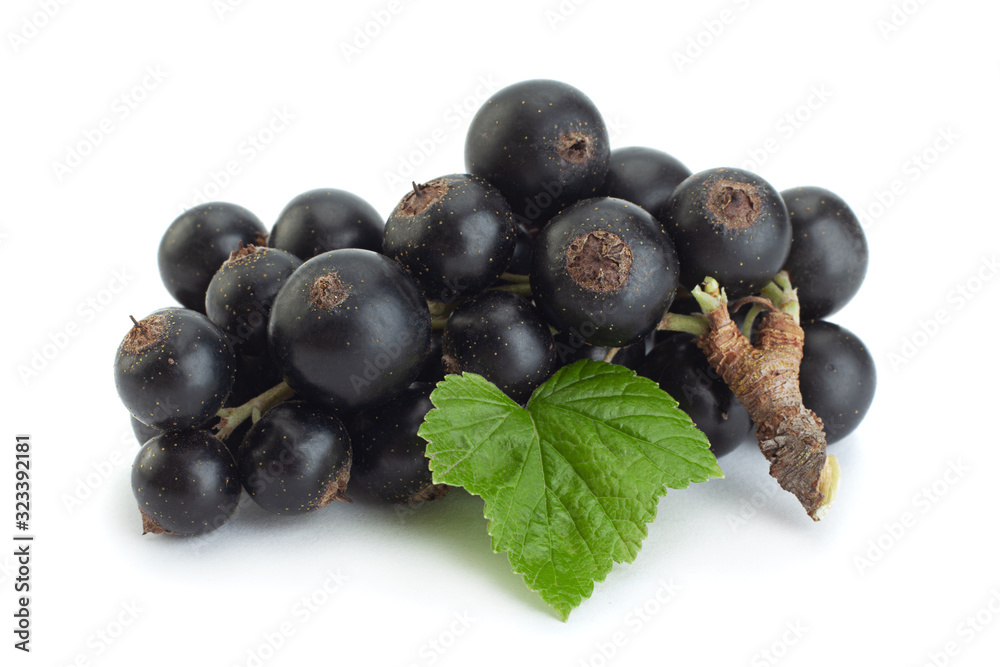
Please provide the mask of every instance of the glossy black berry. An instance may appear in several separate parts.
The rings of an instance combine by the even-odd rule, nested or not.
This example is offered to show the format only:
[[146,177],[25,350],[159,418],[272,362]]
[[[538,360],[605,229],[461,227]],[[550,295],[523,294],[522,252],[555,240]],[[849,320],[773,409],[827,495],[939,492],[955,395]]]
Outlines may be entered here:
[[868,263],[868,248],[864,232],[858,219],[845,201],[830,191],[816,187],[802,187],[783,191],[781,195],[789,212],[792,229],[791,251],[784,267],[789,273],[792,285],[798,290],[802,319],[820,319],[837,312],[853,298],[864,280]]
[[391,503],[413,503],[437,499],[444,495],[448,486],[434,485],[426,456],[426,441],[416,434],[427,412],[434,407],[429,398],[433,385],[416,383],[385,404],[361,411],[352,422],[351,429],[355,454],[350,483],[350,489],[362,489],[374,498]]
[[447,373],[473,372],[481,375],[518,403],[525,403],[535,389],[547,379],[555,369],[556,361],[553,338],[548,326],[528,300],[513,293],[501,291],[486,291],[468,300],[453,312],[445,326],[443,343],[445,369]]
[[506,272],[517,275],[528,275],[530,270],[534,239],[523,224],[516,225],[516,239],[515,248],[510,261]]
[[677,401],[680,409],[687,413],[698,428],[707,436],[713,452],[717,457],[729,453],[754,433],[754,425],[749,414],[723,380],[712,368],[704,354],[697,346],[695,336],[684,333],[675,332],[666,337],[653,348],[637,370],[640,374],[653,380]]
[[805,339],[800,374],[800,384],[804,406],[814,411],[823,422],[828,444],[835,443],[850,434],[861,423],[873,401],[877,382],[875,363],[866,346],[856,335],[844,328],[829,322],[819,320],[803,324]]
[[429,300],[449,302],[459,297],[472,295],[493,284],[506,269],[514,251],[516,240],[516,228],[510,208],[497,189],[481,178],[462,174],[455,174],[434,179],[423,185],[414,184],[414,189],[403,197],[390,216],[384,228],[383,252],[401,264],[417,282]]
[[227,402],[227,407],[239,406],[243,404],[282,381],[282,374],[270,356],[260,356],[236,354],[236,371],[233,389]]
[[590,344],[617,348],[638,342],[652,331],[671,304],[677,287],[678,263],[671,241],[657,221],[641,207],[621,199],[597,198],[577,203],[562,212],[539,233],[534,250],[531,277],[531,285],[536,304],[547,321],[559,331],[574,332]]
[[336,408],[358,409],[387,400],[410,384],[418,375],[425,362],[430,343],[431,325],[427,304],[418,287],[400,265],[384,255],[362,249],[342,249],[321,254],[305,262],[287,281],[273,303],[268,330],[268,339],[273,358],[290,386],[302,397],[315,403]]
[[347,431],[339,419],[330,412],[303,401],[289,401],[271,408],[252,427],[243,440],[238,459],[239,478],[243,486],[258,505],[269,511],[281,514],[294,514],[322,508],[334,501],[344,499],[352,463],[351,441]]
[[357,248],[380,251],[382,243],[383,218],[373,206],[355,194],[340,189],[315,189],[299,195],[288,203],[272,228],[268,243],[271,247],[284,250],[304,260],[328,251],[346,248]]
[[673,240],[680,262],[680,283],[690,290],[709,277],[715,278],[726,291],[730,299],[751,295],[760,290],[782,269],[789,255],[792,233],[787,211],[781,197],[773,187],[757,175],[742,170],[722,168],[699,172],[684,180],[676,189],[661,218],[664,227]]
[[161,430],[147,425],[130,415],[130,424],[134,435],[140,446],[150,439],[162,433]]
[[211,420],[226,401],[233,387],[236,359],[231,344],[220,329],[201,313],[181,308],[167,308],[155,312],[134,325],[124,338],[117,351],[114,367],[115,384],[122,402],[133,416],[145,424],[165,431],[198,427]]
[[211,279],[220,267],[241,244],[266,245],[267,230],[258,218],[245,208],[230,203],[214,202],[193,207],[182,214],[171,223],[161,240],[158,253],[158,266],[162,281],[169,292],[184,307],[205,313],[205,295]]
[[234,252],[215,274],[207,289],[206,300],[206,315],[224,331],[239,355],[264,356],[268,355],[267,340],[267,325],[271,306],[276,295],[287,279],[302,262],[295,256],[285,251],[252,245],[245,246]]
[[549,80],[530,80],[511,85],[500,90],[482,106],[471,121],[465,143],[465,164],[468,172],[486,179],[497,187],[511,206],[517,221],[530,227],[538,227],[567,205],[580,199],[597,195],[605,180],[610,149],[607,127],[593,102],[576,88],[561,82]]
[[144,532],[195,535],[212,531],[226,522],[235,511],[241,491],[235,461],[224,445],[207,431],[189,430],[165,433],[155,437],[144,444],[135,458],[131,475],[132,490],[142,514]]
[[693,173],[678,160],[665,152],[645,147],[626,147],[612,150],[610,154],[608,171],[602,190],[604,196],[619,198],[639,205],[655,217],[659,217],[672,195],[676,187]]
[[439,330],[433,330],[426,361],[415,381],[434,384],[443,379],[445,375],[443,365],[443,331]]

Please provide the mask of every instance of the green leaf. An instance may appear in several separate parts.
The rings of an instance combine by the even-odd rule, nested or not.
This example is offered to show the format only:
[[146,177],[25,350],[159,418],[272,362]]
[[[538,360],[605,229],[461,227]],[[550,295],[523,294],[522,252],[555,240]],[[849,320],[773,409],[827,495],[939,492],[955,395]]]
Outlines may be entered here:
[[668,488],[680,488],[723,475],[705,437],[670,396],[652,382],[623,367],[584,359],[560,370],[536,390],[524,409],[478,374],[450,375],[430,395],[435,407],[428,414],[418,434],[428,441],[427,451],[434,482],[461,486],[485,499],[485,513],[494,551],[506,551],[513,570],[566,620],[571,610],[592,593],[594,581],[603,581],[615,562],[633,562],[647,533],[646,524],[655,518],[658,500]]

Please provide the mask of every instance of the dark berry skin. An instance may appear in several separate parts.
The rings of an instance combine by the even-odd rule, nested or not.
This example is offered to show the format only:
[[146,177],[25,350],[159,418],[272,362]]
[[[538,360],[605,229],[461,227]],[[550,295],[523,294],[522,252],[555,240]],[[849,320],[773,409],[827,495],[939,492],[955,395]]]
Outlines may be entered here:
[[531,284],[536,304],[547,321],[559,331],[576,333],[591,345],[621,347],[638,342],[651,332],[671,304],[677,287],[678,263],[671,241],[657,221],[641,207],[621,199],[597,198],[577,203],[559,214],[538,234],[533,256]]
[[240,481],[256,503],[268,511],[280,514],[302,513],[321,508],[338,499],[343,499],[352,465],[352,448],[348,432],[339,419],[330,412],[303,401],[289,401],[271,408],[252,427],[245,437],[239,451],[238,468]]
[[639,205],[655,217],[659,217],[676,187],[693,173],[685,165],[667,153],[647,147],[627,147],[611,150],[608,171],[602,190],[604,196],[623,199]]
[[424,365],[415,381],[434,384],[444,379],[443,358],[443,332],[440,330],[433,330],[427,358]]
[[416,434],[427,412],[434,407],[429,397],[434,388],[431,384],[416,383],[387,403],[359,412],[353,421],[351,427],[355,456],[351,474],[350,489],[362,488],[371,496],[386,503],[410,503],[439,498],[446,492],[447,486],[433,484],[426,454],[426,441]]
[[290,277],[274,301],[268,328],[268,339],[273,359],[289,384],[299,396],[317,404],[340,409],[360,409],[389,399],[414,381],[424,364],[430,344],[431,320],[427,305],[418,287],[400,265],[384,255],[362,249],[341,249],[322,254],[307,261]]
[[874,398],[877,380],[874,360],[864,343],[851,331],[832,323],[819,320],[802,324],[805,337],[800,374],[800,385],[804,405],[815,412],[823,422],[828,444],[835,443],[853,432],[864,418]]
[[236,364],[236,358],[231,345],[221,330],[204,315],[188,309],[167,308],[155,312],[133,326],[118,348],[114,366],[115,384],[121,399],[133,417],[147,425],[164,431],[195,428],[208,423],[225,403],[233,387]]
[[704,354],[696,345],[696,338],[690,334],[675,332],[660,341],[649,353],[638,369],[639,374],[652,379],[678,402],[679,408],[689,415],[697,427],[707,436],[713,453],[718,457],[729,453],[753,434],[754,426],[749,414],[723,380],[712,368]]
[[516,240],[514,252],[508,265],[507,272],[516,275],[528,275],[530,271],[532,252],[534,241],[532,236],[523,225],[519,224],[516,227]]
[[241,244],[266,245],[267,230],[258,218],[245,208],[230,203],[214,202],[200,205],[187,210],[173,221],[162,238],[158,252],[158,266],[162,281],[169,292],[184,307],[204,313],[206,292],[211,279],[219,268]]
[[556,361],[553,338],[548,326],[528,300],[513,293],[501,291],[486,291],[468,300],[452,313],[445,326],[443,342],[445,369],[448,373],[472,372],[481,375],[518,403],[525,403],[535,389],[547,379],[555,369]]
[[540,227],[556,213],[569,204],[584,198],[598,195],[607,173],[610,148],[607,127],[593,102],[576,88],[561,82],[549,80],[530,80],[511,85],[500,90],[478,110],[471,122],[465,143],[465,165],[468,172],[486,179],[497,187],[510,205],[518,222],[532,228]]
[[676,189],[661,218],[664,227],[673,240],[680,262],[680,283],[689,290],[699,285],[708,277],[714,277],[726,291],[730,300],[757,293],[782,269],[789,255],[792,233],[787,210],[781,197],[773,187],[757,175],[739,169],[723,168],[699,172],[684,180]]
[[315,189],[299,195],[287,204],[272,229],[268,242],[271,247],[287,251],[305,261],[323,252],[346,248],[358,248],[376,251],[381,250],[384,219],[372,205],[355,194],[340,189]]
[[207,431],[187,430],[165,433],[155,437],[144,444],[135,459],[131,475],[132,490],[143,516],[143,532],[195,535],[210,532],[225,523],[234,512],[241,492],[235,461],[224,445]]
[[858,219],[845,201],[830,191],[816,187],[802,187],[783,191],[781,195],[788,210],[792,227],[791,251],[784,267],[789,273],[792,285],[798,290],[802,319],[820,319],[837,312],[853,298],[863,282],[868,267],[868,248],[864,232]]
[[247,246],[234,252],[216,273],[209,284],[206,296],[206,315],[224,331],[232,343],[235,351],[240,355],[263,356],[268,355],[267,340],[267,324],[271,306],[278,292],[288,278],[303,263],[297,257],[285,251],[265,247]]
[[148,440],[161,434],[161,430],[144,424],[134,417],[130,416],[130,422],[133,433],[138,443],[141,445],[148,441]]
[[403,197],[390,216],[384,228],[383,252],[401,264],[417,282],[429,300],[447,302],[477,293],[494,283],[507,268],[516,245],[516,229],[511,209],[497,189],[481,178],[461,173],[437,178],[422,185],[414,185],[414,190]]
[[[588,359],[603,362],[612,348],[590,345],[585,342],[579,334],[571,332],[561,332],[554,335],[555,350],[557,361],[555,367],[559,368],[573,363],[581,359]],[[611,363],[618,364],[635,371],[645,357],[645,350],[646,344],[644,340],[631,345],[619,348],[611,359]]]

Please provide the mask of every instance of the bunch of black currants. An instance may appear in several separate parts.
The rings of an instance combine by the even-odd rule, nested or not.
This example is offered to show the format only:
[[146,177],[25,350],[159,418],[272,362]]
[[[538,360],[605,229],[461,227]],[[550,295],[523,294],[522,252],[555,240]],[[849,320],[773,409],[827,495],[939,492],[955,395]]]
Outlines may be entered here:
[[369,203],[343,189],[312,190],[287,204],[269,232],[251,211],[225,202],[190,208],[169,226],[158,249],[159,270],[167,290],[181,303],[135,321],[116,351],[115,382],[142,445],[132,469],[132,485],[146,532],[192,535],[211,531],[230,519],[244,491],[265,510],[294,515],[360,494],[396,504],[439,498],[448,488],[433,483],[418,429],[430,408],[433,385],[449,373],[478,372],[519,404],[559,368],[584,357],[621,364],[657,381],[707,435],[718,457],[751,437],[750,416],[705,358],[691,333],[658,330],[666,314],[697,311],[689,291],[711,275],[735,298],[757,294],[783,269],[798,290],[806,339],[800,377],[804,403],[821,417],[831,443],[855,429],[873,400],[875,363],[861,341],[848,330],[823,320],[851,300],[865,276],[869,254],[860,224],[841,197],[813,186],[779,192],[756,174],[737,169],[713,169],[694,174],[671,155],[649,148],[610,149],[607,127],[592,101],[571,85],[536,79],[500,89],[476,114],[467,133],[464,172],[413,184],[386,221]]

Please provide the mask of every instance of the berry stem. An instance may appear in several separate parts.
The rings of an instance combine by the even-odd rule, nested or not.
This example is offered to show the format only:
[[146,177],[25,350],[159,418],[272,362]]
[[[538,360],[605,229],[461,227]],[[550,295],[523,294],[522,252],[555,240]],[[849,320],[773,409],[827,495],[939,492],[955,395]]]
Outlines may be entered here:
[[221,409],[216,413],[220,420],[216,427],[216,437],[222,440],[227,439],[237,427],[249,417],[255,423],[259,420],[260,416],[272,407],[294,396],[294,390],[285,382],[281,382],[239,406]]
[[701,336],[708,333],[710,329],[706,318],[702,316],[690,315],[684,315],[667,312],[655,329],[663,331],[676,331],[689,333],[697,336]]
[[522,284],[528,284],[530,281],[530,277],[527,275],[508,273],[504,273],[501,275],[501,279],[509,283]]
[[754,346],[730,319],[724,290],[710,277],[691,292],[706,316],[710,331],[698,338],[698,346],[750,414],[757,428],[756,433],[761,451],[771,463],[770,472],[782,487],[796,496],[812,519],[820,520],[833,501],[840,475],[836,458],[826,454],[826,440],[822,422],[814,413],[803,406],[798,380],[805,334],[798,322],[798,298],[786,274],[764,289],[763,294],[774,305],[764,310],[758,334],[758,343]]

